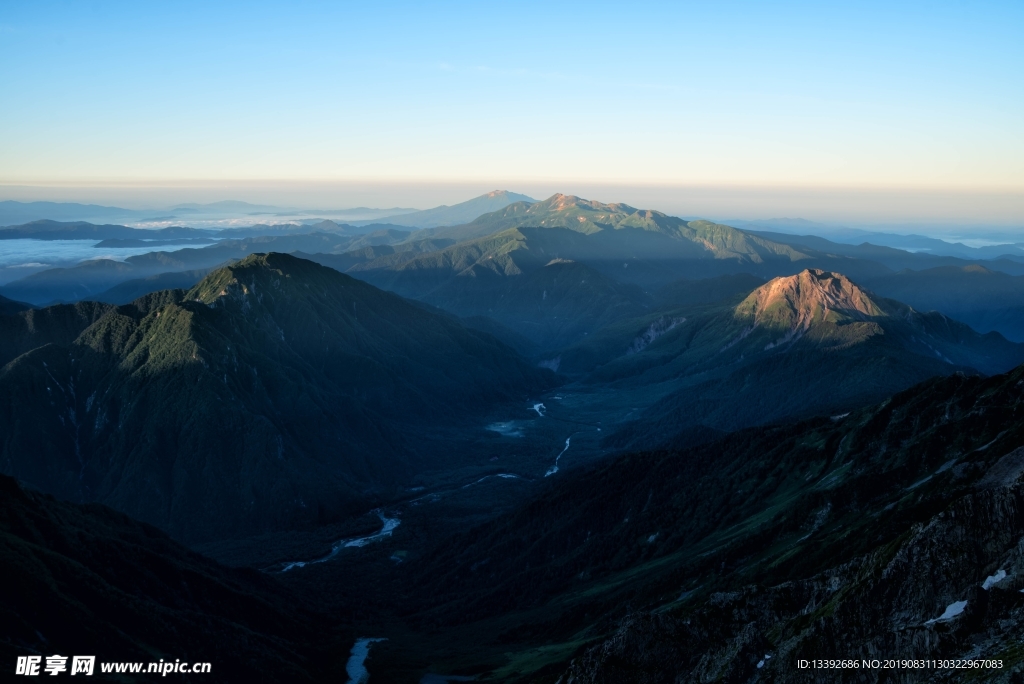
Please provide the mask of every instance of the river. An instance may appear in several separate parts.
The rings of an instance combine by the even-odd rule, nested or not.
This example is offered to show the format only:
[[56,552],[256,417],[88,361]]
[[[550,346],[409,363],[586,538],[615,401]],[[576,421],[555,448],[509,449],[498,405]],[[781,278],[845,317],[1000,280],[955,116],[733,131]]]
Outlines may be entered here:
[[285,563],[280,572],[284,573],[295,568],[301,568],[306,566],[325,562],[337,556],[343,548],[361,547],[389,536],[399,525],[401,521],[398,517],[388,517],[380,509],[375,511],[382,522],[382,527],[378,532],[364,537],[344,539],[340,540],[333,545],[330,553],[320,558],[309,561],[297,561]]

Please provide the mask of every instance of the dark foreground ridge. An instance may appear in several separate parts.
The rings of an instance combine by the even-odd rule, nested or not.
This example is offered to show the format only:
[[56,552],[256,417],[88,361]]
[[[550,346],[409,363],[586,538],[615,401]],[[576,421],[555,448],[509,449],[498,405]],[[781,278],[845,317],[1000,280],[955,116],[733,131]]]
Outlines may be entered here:
[[98,661],[159,661],[212,662],[211,681],[309,682],[326,681],[327,671],[340,672],[340,655],[332,658],[325,653],[344,650],[348,637],[335,634],[336,623],[302,605],[299,599],[267,576],[255,571],[225,568],[172,541],[166,534],[103,506],[67,504],[21,487],[10,477],[0,476],[0,564],[4,569],[4,580],[0,585],[0,657],[9,676],[19,655],[96,655]]
[[[620,683],[730,681],[892,681],[884,671],[815,672],[796,668],[797,659],[834,658],[1002,659],[1004,669],[973,673],[978,681],[1006,681],[1024,665],[1024,554],[1024,366],[990,378],[955,376],[927,381],[876,406],[784,427],[748,429],[693,449],[628,455],[601,466],[569,474],[520,509],[432,548],[418,567],[396,569],[412,586],[400,599],[410,624],[488,634],[471,648],[524,654],[540,647],[565,659],[520,659],[522,670],[504,681]],[[898,673],[897,681],[957,680],[957,675],[928,669]],[[382,646],[378,669],[386,679],[389,667],[383,654],[398,658],[402,649],[395,643]],[[482,671],[486,664],[466,657],[463,671]]]

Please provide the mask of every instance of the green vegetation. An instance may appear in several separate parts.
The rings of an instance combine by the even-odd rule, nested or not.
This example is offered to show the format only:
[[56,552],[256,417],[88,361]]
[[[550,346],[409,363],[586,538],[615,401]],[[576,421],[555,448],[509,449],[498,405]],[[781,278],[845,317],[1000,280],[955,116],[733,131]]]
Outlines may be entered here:
[[0,370],[0,448],[6,472],[71,500],[99,500],[193,541],[321,524],[365,510],[424,470],[453,466],[468,455],[450,452],[447,439],[468,425],[477,431],[491,408],[544,389],[555,381],[551,372],[534,368],[492,337],[325,267],[284,255],[255,255],[210,274],[190,291],[163,291],[118,308],[94,304],[90,321],[84,304],[20,313],[19,321],[67,319],[62,340],[26,332],[5,345],[22,354]]

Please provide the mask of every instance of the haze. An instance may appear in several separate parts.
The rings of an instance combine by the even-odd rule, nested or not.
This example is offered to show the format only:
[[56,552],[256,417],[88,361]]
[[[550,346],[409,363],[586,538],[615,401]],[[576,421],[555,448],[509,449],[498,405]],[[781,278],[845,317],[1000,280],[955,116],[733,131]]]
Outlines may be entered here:
[[611,4],[519,5],[515,12],[472,4],[423,7],[413,4],[188,5],[161,6],[109,3],[39,3],[7,5],[0,12],[0,137],[1,198],[110,202],[122,205],[237,199],[321,206],[383,205],[424,207],[457,202],[499,186],[543,198],[557,191],[718,219],[782,216],[869,223],[932,221],[968,225],[1019,225],[1024,219],[1024,95],[1016,84],[1024,62],[1024,10],[1019,3],[823,6],[721,3],[712,8],[635,2],[627,13]]

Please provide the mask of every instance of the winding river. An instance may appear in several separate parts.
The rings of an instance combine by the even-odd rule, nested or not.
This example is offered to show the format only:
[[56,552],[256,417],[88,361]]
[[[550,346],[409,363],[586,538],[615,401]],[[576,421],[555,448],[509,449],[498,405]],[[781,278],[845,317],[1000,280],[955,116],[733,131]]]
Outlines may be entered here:
[[378,532],[364,537],[345,539],[340,540],[333,545],[331,551],[323,557],[309,561],[297,561],[285,563],[280,572],[287,572],[295,568],[299,568],[328,561],[337,556],[343,548],[361,547],[389,536],[399,525],[401,521],[396,517],[388,517],[379,509],[374,511],[382,521],[382,527]]
[[561,457],[565,452],[569,449],[571,440],[571,436],[566,439],[564,448],[558,455],[555,460],[554,465],[545,473],[545,477],[550,476],[558,472],[559,468],[558,464]]

